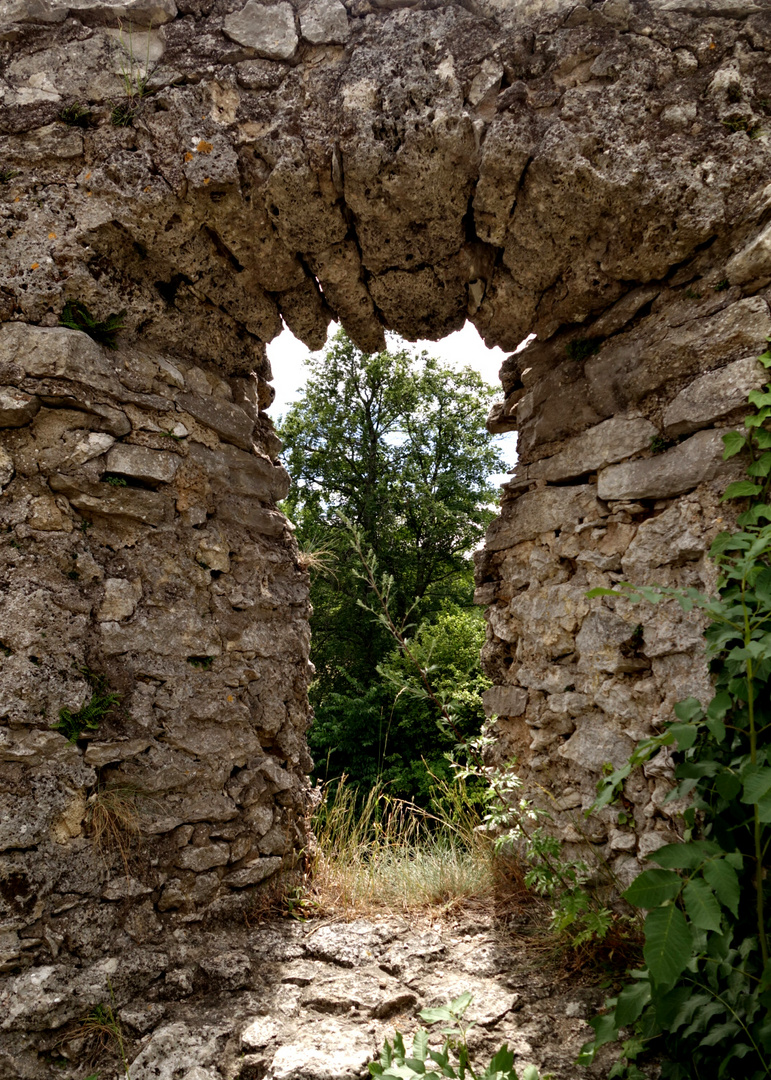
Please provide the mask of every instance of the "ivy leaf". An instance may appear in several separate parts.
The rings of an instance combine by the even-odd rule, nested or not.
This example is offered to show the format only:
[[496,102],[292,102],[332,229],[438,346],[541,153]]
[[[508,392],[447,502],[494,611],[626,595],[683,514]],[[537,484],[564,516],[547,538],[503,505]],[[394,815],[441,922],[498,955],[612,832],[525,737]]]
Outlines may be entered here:
[[765,452],[757,460],[753,462],[747,467],[746,471],[748,476],[766,478],[771,470],[771,453]]
[[692,958],[693,935],[684,915],[673,903],[649,912],[645,922],[645,942],[643,953],[647,965],[655,982],[664,985],[672,985]]
[[771,367],[771,348],[759,356],[758,360],[763,366],[767,368]]
[[721,498],[721,502],[736,498],[752,497],[759,494],[762,490],[761,486],[750,481],[737,481],[729,484]]
[[758,389],[754,389],[749,392],[747,399],[749,403],[759,409],[771,404],[771,393]]
[[719,903],[706,881],[701,878],[693,878],[684,886],[683,895],[687,915],[693,925],[701,929],[709,931],[721,931],[721,912]]
[[724,859],[716,859],[707,863],[702,872],[705,879],[714,891],[721,904],[729,910],[738,919],[738,908],[740,897],[740,888],[738,876],[735,869]]
[[740,778],[734,773],[725,770],[715,778],[715,787],[721,797],[729,801],[735,799],[742,787]]
[[509,1073],[513,1068],[514,1058],[514,1054],[509,1051],[507,1044],[503,1044],[491,1060],[488,1071],[487,1069],[488,1074],[503,1073]]
[[726,460],[734,456],[743,450],[747,441],[745,436],[737,431],[732,431],[723,435],[722,438],[725,448],[723,452],[723,459]]
[[663,869],[651,869],[640,874],[622,895],[631,904],[637,907],[646,909],[657,908],[662,904],[675,898],[679,893],[683,883],[679,875],[674,871]]

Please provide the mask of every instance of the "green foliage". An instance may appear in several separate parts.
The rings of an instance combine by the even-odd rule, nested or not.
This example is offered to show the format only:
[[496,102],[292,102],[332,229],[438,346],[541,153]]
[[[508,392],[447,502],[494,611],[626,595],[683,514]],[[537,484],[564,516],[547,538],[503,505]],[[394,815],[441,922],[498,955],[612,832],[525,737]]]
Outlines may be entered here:
[[762,133],[762,129],[760,121],[752,118],[742,117],[725,118],[722,122],[728,129],[732,133],[741,132],[745,132],[753,139],[758,138]]
[[60,731],[70,742],[76,742],[84,731],[97,730],[101,722],[121,700],[121,694],[109,690],[106,677],[82,666],[79,671],[87,680],[92,690],[92,694],[88,702],[74,714],[66,707],[59,710],[59,721],[53,726],[54,730]]
[[12,169],[0,169],[0,184],[4,185],[10,183],[16,176],[20,175],[20,171]]
[[[623,894],[628,903],[648,912],[645,921],[644,969],[632,973],[634,981],[607,1003],[609,1011],[591,1022],[596,1036],[582,1051],[581,1061],[588,1065],[599,1046],[617,1039],[620,1028],[634,1025],[638,1036],[626,1045],[612,1076],[640,1076],[634,1060],[654,1039],[657,1050],[667,1056],[662,1075],[677,1080],[697,1076],[709,1080],[741,1075],[744,1080],[760,1080],[771,1075],[771,974],[766,859],[771,843],[771,523],[771,508],[766,504],[771,468],[771,385],[749,394],[756,411],[745,419],[746,435],[734,432],[724,435],[725,459],[746,451],[750,480],[730,484],[723,498],[750,498],[750,505],[737,519],[743,530],[717,536],[710,551],[719,573],[717,596],[708,597],[695,591],[623,585],[617,590],[594,590],[594,595],[623,595],[633,602],[676,598],[685,611],[701,607],[710,621],[705,634],[716,692],[706,709],[693,697],[675,706],[676,719],[662,733],[639,744],[631,760],[601,783],[595,807],[609,804],[632,771],[663,746],[676,746],[680,753],[672,799],[687,799],[685,843],[664,846],[648,857],[658,867],[644,871]],[[766,367],[771,366],[771,351],[759,358]]]
[[192,655],[187,657],[187,662],[194,668],[202,670],[210,670],[214,661],[214,656],[198,656]]
[[718,292],[718,293],[726,291],[730,288],[730,283],[728,279],[724,278],[719,281],[714,287],[714,291]]
[[589,358],[597,353],[604,339],[600,337],[592,337],[575,339],[567,343],[565,350],[566,357],[570,360],[579,362]]
[[[370,1076],[396,1080],[411,1080],[424,1076],[450,1077],[460,1080],[470,1077],[474,1080],[520,1080],[514,1068],[514,1055],[505,1043],[498,1049],[484,1070],[472,1064],[467,1038],[475,1023],[463,1020],[465,1013],[472,1000],[471,992],[465,992],[446,1006],[422,1009],[419,1016],[429,1025],[440,1023],[444,1025],[440,1031],[445,1040],[438,1049],[431,1048],[429,1032],[424,1028],[418,1028],[414,1035],[411,1050],[407,1051],[402,1034],[397,1031],[392,1044],[385,1039],[379,1062],[369,1063]],[[522,1073],[522,1080],[539,1080],[539,1070],[530,1064]]]
[[399,683],[404,674],[391,630],[367,611],[369,587],[361,578],[361,560],[351,545],[350,524],[360,532],[362,551],[372,551],[380,575],[389,578],[391,615],[428,665],[437,669],[456,657],[439,679],[443,691],[451,686],[462,730],[477,730],[482,714],[472,699],[482,683],[475,656],[481,625],[472,607],[473,575],[469,552],[477,545],[494,514],[491,508],[497,493],[486,478],[505,467],[493,438],[484,432],[484,421],[495,392],[471,369],[456,371],[423,354],[418,358],[403,348],[363,355],[341,331],[322,355],[309,360],[310,375],[302,399],[292,407],[280,426],[288,468],[296,483],[284,507],[297,526],[302,565],[311,570],[312,658],[318,674],[310,694],[316,717],[308,738],[321,775],[348,773],[353,784],[369,787],[378,776],[393,784],[392,793],[425,800],[429,794],[423,755],[437,772],[446,771],[442,755],[456,740],[435,730],[442,709]]
[[83,303],[76,301],[67,301],[59,320],[59,324],[66,327],[84,332],[90,336],[93,340],[107,348],[113,350],[117,348],[116,338],[119,331],[125,328],[123,320],[126,310],[111,314],[104,320],[97,320]]
[[78,103],[74,103],[63,108],[58,115],[59,120],[68,125],[83,128],[87,128],[91,126],[93,122],[93,114],[89,109],[85,108]]
[[105,482],[112,486],[121,487],[127,487],[127,480],[123,477],[112,474],[105,474],[102,479]]
[[659,454],[664,452],[668,449],[675,445],[675,441],[666,438],[660,435],[656,435],[651,438],[650,445],[651,452],[654,454]]
[[136,102],[129,100],[119,103],[112,107],[110,117],[112,126],[123,127],[127,127],[132,125],[136,110]]

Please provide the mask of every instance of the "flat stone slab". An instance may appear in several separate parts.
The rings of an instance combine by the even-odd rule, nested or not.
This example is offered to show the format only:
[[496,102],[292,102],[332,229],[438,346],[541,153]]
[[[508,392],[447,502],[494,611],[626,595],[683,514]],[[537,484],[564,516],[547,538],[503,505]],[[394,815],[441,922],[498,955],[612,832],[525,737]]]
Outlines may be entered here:
[[708,430],[698,432],[684,442],[663,453],[644,459],[612,465],[599,474],[597,492],[602,500],[658,499],[680,495],[731,470],[731,464],[722,460],[724,445],[722,439],[725,430]]
[[486,548],[491,551],[503,550],[544,533],[574,525],[585,518],[596,518],[599,514],[600,508],[596,498],[597,490],[593,485],[578,485],[569,487],[549,488],[528,492],[516,501],[513,514],[509,506],[507,517],[494,519],[487,531]]
[[296,31],[293,8],[287,3],[280,3],[264,6],[254,0],[249,0],[242,9],[227,16],[224,21],[223,31],[230,39],[244,46],[254,49],[262,58],[278,60],[289,60],[295,53],[299,39]]
[[650,447],[652,438],[658,434],[654,424],[642,417],[633,418],[613,417],[595,426],[570,440],[566,449],[552,457],[528,466],[526,474],[528,479],[543,479],[550,482],[558,481],[582,475],[622,460]]
[[747,397],[751,390],[762,387],[771,377],[753,355],[737,361],[694,380],[679,393],[665,411],[663,419],[665,434],[669,437],[687,434],[714,423],[747,403]]

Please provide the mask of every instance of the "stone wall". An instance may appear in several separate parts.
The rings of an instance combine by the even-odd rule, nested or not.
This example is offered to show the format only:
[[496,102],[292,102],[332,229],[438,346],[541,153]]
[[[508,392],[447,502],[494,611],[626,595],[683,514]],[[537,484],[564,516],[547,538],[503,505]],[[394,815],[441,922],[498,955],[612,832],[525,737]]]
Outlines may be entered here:
[[[770,325],[769,148],[771,12],[757,0],[165,0],[0,0],[0,517],[0,686],[3,822],[0,1022],[5,1074],[47,1077],[57,1030],[103,998],[108,975],[122,1004],[141,992],[186,993],[198,927],[239,917],[261,880],[292,862],[303,841],[308,587],[288,525],[274,507],[288,485],[266,410],[272,395],[264,347],[285,324],[311,348],[320,348],[333,317],[364,350],[381,348],[386,330],[436,339],[472,320],[488,343],[511,351],[532,331],[538,338],[502,367],[505,399],[490,418],[493,430],[519,429],[520,463],[479,561],[479,599],[490,607],[485,663],[496,684],[486,704],[500,719],[501,755],[516,754],[529,791],[551,790],[564,836],[579,839],[570,815],[588,804],[602,770],[668,717],[677,697],[710,693],[697,622],[669,604],[652,609],[586,598],[587,588],[621,579],[710,586],[709,538],[722,527],[720,429],[736,423]],[[638,857],[673,834],[663,797],[672,766],[661,757],[627,787],[626,824],[613,811],[586,827],[623,879],[636,871]],[[58,324],[66,301],[84,302],[98,320],[124,311],[116,353]],[[121,700],[73,744],[56,725],[108,690]],[[109,809],[140,828],[129,849],[95,843]],[[169,958],[184,938],[188,957],[178,971]]]
[[[225,379],[214,372],[140,347],[109,352],[78,331],[7,322],[0,330],[4,390],[0,395],[1,540],[0,715],[2,898],[2,960],[5,971],[62,952],[90,958],[123,939],[142,943],[157,938],[165,923],[237,916],[250,902],[250,887],[294,862],[304,837],[308,658],[308,581],[286,520],[272,507],[288,490],[288,475],[275,459],[279,444],[269,420],[259,412],[259,379]],[[109,690],[121,699],[89,725],[81,710]],[[65,734],[57,729],[63,709],[82,720]]]
[[717,573],[706,555],[714,536],[732,525],[731,509],[719,501],[728,482],[743,475],[743,463],[722,460],[722,434],[739,426],[748,409],[747,394],[768,379],[757,359],[771,333],[768,279],[733,285],[724,250],[716,246],[672,280],[633,291],[589,325],[528,346],[504,362],[502,376],[508,395],[505,404],[494,408],[488,425],[495,431],[520,426],[521,460],[504,489],[501,515],[489,528],[485,549],[477,554],[477,602],[487,605],[488,633],[482,662],[496,686],[484,694],[487,712],[499,715],[497,761],[516,759],[531,797],[554,814],[563,838],[578,845],[588,838],[623,883],[640,871],[640,858],[676,838],[679,803],[666,802],[674,772],[672,753],[664,749],[626,783],[621,801],[586,820],[583,813],[595,800],[597,783],[609,768],[623,765],[637,741],[661,730],[677,702],[693,695],[707,705],[712,695],[698,610],[685,614],[674,599],[656,606],[610,598],[587,599],[586,592],[597,587],[613,588],[619,581],[712,591]]

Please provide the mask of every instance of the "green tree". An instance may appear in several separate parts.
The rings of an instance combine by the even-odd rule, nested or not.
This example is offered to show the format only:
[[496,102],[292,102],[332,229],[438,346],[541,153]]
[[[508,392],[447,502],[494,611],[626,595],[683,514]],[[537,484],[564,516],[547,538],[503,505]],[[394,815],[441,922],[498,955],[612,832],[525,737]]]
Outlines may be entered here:
[[[377,668],[393,654],[393,639],[360,605],[368,596],[343,520],[359,527],[365,546],[373,551],[380,570],[393,577],[393,615],[400,621],[415,604],[411,617],[426,642],[442,612],[456,612],[456,652],[463,653],[471,625],[478,638],[481,626],[471,609],[473,582],[470,554],[491,520],[497,491],[487,479],[506,468],[495,439],[487,434],[483,424],[495,391],[471,368],[456,371],[424,353],[418,356],[401,347],[375,354],[362,354],[341,330],[322,355],[308,359],[309,377],[303,394],[281,424],[286,462],[295,483],[284,507],[295,522],[301,547],[316,552],[319,571],[312,575],[312,658],[318,673],[311,695],[317,719],[308,736],[321,773],[347,771],[355,781],[370,784],[378,775],[394,782],[404,795],[415,792],[415,764],[425,752],[435,760],[451,742],[438,734],[431,705],[406,700]],[[476,712],[466,707],[465,727],[479,722]],[[448,638],[447,624],[439,635]]]

